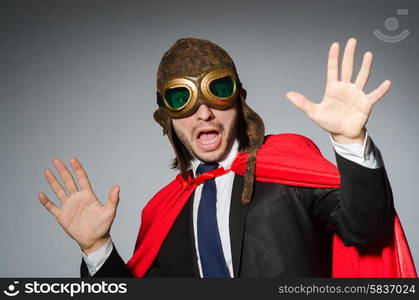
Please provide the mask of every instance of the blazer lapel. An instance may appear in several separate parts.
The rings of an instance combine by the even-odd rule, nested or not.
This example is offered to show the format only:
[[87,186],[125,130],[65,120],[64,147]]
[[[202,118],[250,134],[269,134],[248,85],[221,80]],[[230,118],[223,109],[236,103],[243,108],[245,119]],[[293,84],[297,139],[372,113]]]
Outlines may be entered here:
[[195,246],[194,230],[193,223],[193,206],[195,194],[195,192],[193,192],[190,199],[190,207],[188,208],[189,212],[189,230],[191,233],[190,245],[192,249],[193,255],[193,263],[194,277],[198,278],[200,277],[199,270],[196,247]]
[[241,260],[243,241],[245,222],[247,213],[248,205],[243,205],[241,199],[242,189],[243,191],[244,180],[243,176],[235,174],[232,193],[231,197],[230,212],[229,224],[230,228],[230,237],[232,256],[234,277],[238,279],[240,272]]

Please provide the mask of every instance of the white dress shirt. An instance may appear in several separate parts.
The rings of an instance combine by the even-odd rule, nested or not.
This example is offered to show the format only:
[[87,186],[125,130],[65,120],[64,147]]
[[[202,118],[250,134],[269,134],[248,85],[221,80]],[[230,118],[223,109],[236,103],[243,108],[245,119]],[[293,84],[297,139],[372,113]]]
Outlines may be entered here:
[[[226,263],[231,277],[233,277],[233,270],[231,249],[229,227],[229,215],[231,196],[234,178],[234,173],[230,172],[221,176],[215,178],[217,193],[217,200],[216,209],[217,219],[222,247]],[[383,166],[383,164],[379,150],[375,147],[367,132],[363,145],[355,144],[350,145],[337,143],[330,137],[331,141],[336,152],[343,157],[365,167],[374,169]],[[109,256],[113,249],[113,244],[110,237],[106,244],[97,250],[86,256],[81,250],[84,260],[91,276],[98,271]],[[201,184],[196,187],[193,202],[193,223],[196,254],[201,279],[203,277],[198,245],[197,232],[197,217],[199,204],[203,185]],[[229,169],[238,152],[238,143],[236,139],[228,155],[223,161],[218,164],[225,169]],[[201,162],[195,158],[192,162],[192,171],[196,177],[196,170]]]

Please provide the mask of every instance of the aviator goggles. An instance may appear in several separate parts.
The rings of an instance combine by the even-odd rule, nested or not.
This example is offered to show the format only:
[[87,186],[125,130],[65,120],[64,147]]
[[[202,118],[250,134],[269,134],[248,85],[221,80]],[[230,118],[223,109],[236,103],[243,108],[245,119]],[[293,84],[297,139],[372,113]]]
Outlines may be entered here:
[[213,70],[197,77],[192,77],[188,76],[169,79],[158,92],[160,99],[159,104],[164,105],[167,109],[172,118],[183,118],[192,115],[202,103],[216,109],[227,109],[233,106],[238,94],[238,78],[234,71],[224,68]]

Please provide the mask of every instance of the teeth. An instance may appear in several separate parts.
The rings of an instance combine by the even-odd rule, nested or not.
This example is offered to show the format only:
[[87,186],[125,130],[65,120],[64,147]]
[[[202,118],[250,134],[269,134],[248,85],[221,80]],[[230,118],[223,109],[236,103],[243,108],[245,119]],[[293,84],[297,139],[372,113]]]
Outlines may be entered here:
[[209,145],[207,144],[212,144],[213,143],[217,140],[218,136],[217,135],[214,139],[207,141],[203,141],[202,144]]

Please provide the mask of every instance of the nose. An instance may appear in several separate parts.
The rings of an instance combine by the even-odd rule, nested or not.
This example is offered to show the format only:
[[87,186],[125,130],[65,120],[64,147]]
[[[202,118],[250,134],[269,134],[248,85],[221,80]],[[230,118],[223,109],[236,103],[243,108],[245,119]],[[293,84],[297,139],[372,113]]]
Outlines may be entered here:
[[208,121],[214,118],[214,115],[211,109],[205,104],[201,104],[195,114],[198,120],[201,120]]

